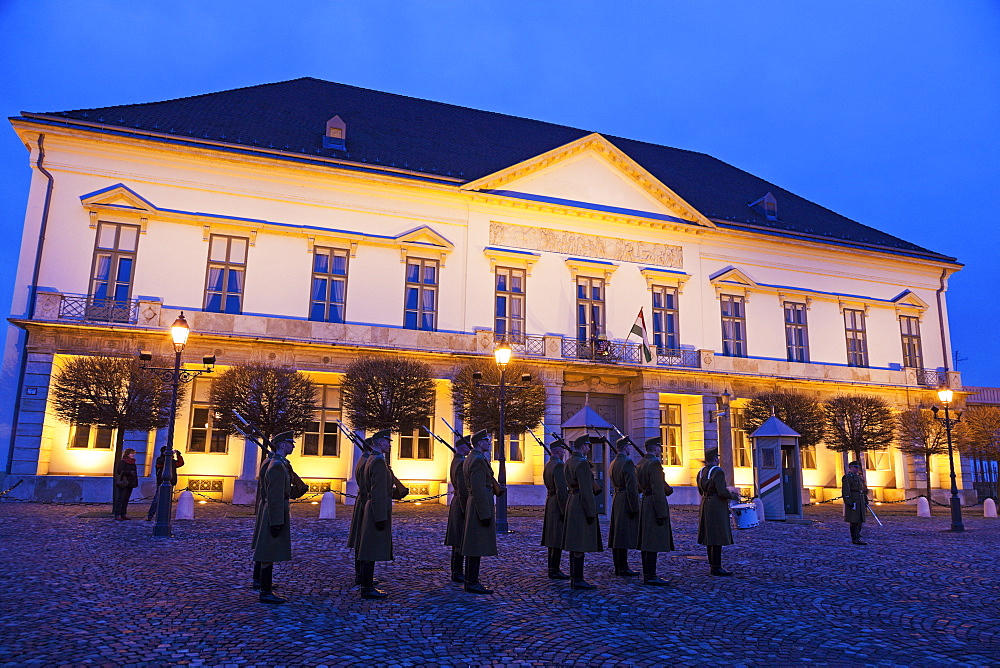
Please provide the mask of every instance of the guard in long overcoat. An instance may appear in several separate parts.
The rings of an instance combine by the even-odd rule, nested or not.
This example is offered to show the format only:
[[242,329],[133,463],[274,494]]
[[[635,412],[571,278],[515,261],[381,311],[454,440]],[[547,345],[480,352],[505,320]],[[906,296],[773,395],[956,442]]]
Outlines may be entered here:
[[593,468],[587,457],[590,452],[592,443],[600,443],[601,439],[589,436],[583,436],[576,439],[573,444],[573,451],[566,464],[566,477],[569,494],[565,522],[563,549],[571,551],[571,587],[575,589],[593,589],[597,587],[584,579],[584,553],[604,551],[597,514],[597,496],[602,490],[594,479]]
[[366,476],[366,469],[372,446],[370,438],[364,440],[364,446],[358,458],[354,471],[354,475],[358,491],[353,508],[347,542],[347,548],[355,550],[355,585],[361,585],[361,562],[357,555],[358,538],[366,504],[368,500],[368,484]]
[[[255,507],[254,514],[256,518],[251,543],[251,551],[256,549],[260,526],[259,520],[263,499],[262,491],[266,471],[271,459],[272,451],[265,448],[263,451],[262,461],[258,471],[257,482],[255,496]],[[255,560],[253,570],[253,578],[252,589],[260,591],[261,587],[261,563]],[[290,438],[291,431],[277,435],[283,439]]]
[[367,461],[364,475],[367,483],[368,495],[357,540],[356,555],[361,562],[361,597],[374,599],[385,598],[388,593],[374,587],[374,566],[376,561],[389,561],[393,559],[393,546],[391,525],[392,511],[392,500],[406,495],[408,491],[393,474],[387,460],[391,447],[390,430],[381,430],[371,437],[373,450]]
[[291,482],[291,467],[286,458],[295,448],[291,432],[275,437],[274,452],[269,460],[260,482],[261,499],[257,514],[255,532],[254,561],[260,563],[260,601],[266,603],[283,603],[287,600],[273,593],[273,562],[291,561],[290,512]]
[[461,437],[456,442],[454,448],[455,454],[450,466],[450,478],[453,488],[453,495],[450,503],[444,545],[452,547],[451,558],[451,579],[455,582],[464,583],[464,558],[461,552],[466,518],[466,507],[468,500],[468,488],[464,473],[464,463],[471,449],[471,444],[468,437]]
[[544,511],[541,545],[548,548],[548,578],[559,580],[566,580],[570,577],[562,571],[560,567],[564,534],[566,505],[569,497],[565,473],[565,459],[569,453],[567,443],[558,437],[550,446],[551,455],[543,470],[543,480],[547,493]]
[[850,530],[852,543],[858,545],[868,545],[861,538],[861,530],[866,519],[866,514],[868,498],[868,491],[861,473],[861,465],[859,461],[851,461],[848,466],[848,473],[842,477],[842,494],[844,506],[844,517],[846,522],[850,523]]
[[610,463],[609,472],[613,494],[612,508],[607,545],[612,549],[615,575],[631,577],[639,574],[630,569],[628,563],[628,549],[638,549],[639,533],[639,516],[640,504],[636,473],[636,465],[629,455],[630,439],[623,437],[616,444],[616,454]]
[[739,493],[732,487],[727,487],[724,470],[720,467],[718,451],[714,449],[706,452],[705,465],[697,474],[697,484],[701,499],[699,516],[698,543],[706,546],[712,575],[727,576],[733,574],[721,566],[722,546],[733,544],[729,505],[729,501],[739,500]]
[[665,480],[661,457],[661,438],[655,437],[645,441],[644,445],[645,453],[637,467],[638,488],[642,494],[639,529],[639,548],[642,554],[643,584],[658,586],[669,585],[668,581],[662,579],[657,576],[657,557],[659,552],[674,551],[669,505],[666,497],[673,493],[673,489]]
[[494,498],[496,490],[502,494],[506,491],[498,485],[487,457],[491,448],[490,438],[485,429],[472,435],[471,440],[473,449],[463,464],[463,470],[468,490],[465,525],[461,552],[465,558],[465,591],[478,594],[488,594],[493,592],[481,584],[479,577],[482,556],[496,556],[497,550]]

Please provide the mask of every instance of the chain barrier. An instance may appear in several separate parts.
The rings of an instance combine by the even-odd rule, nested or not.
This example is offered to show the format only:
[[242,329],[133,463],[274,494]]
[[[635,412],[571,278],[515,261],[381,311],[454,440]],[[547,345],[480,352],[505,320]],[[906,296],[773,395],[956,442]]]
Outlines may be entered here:
[[2,492],[0,492],[0,498],[4,497],[5,496],[11,491],[20,485],[23,481],[23,479],[19,479],[13,486]]

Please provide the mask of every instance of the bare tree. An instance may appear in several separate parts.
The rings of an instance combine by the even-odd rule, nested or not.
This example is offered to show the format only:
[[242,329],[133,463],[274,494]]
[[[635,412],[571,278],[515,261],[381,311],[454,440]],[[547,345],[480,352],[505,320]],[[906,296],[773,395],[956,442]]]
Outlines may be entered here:
[[270,440],[273,436],[286,431],[301,433],[316,419],[314,415],[316,408],[315,385],[306,375],[298,371],[261,362],[249,362],[236,364],[218,375],[213,382],[210,400],[216,412],[214,427],[230,435],[239,435],[238,423],[233,413],[234,409],[256,426],[263,436]]
[[383,429],[404,433],[417,429],[434,412],[435,388],[429,365],[419,361],[380,356],[367,356],[359,358],[348,367],[345,373],[342,386],[342,402],[352,427],[357,430],[376,431]]
[[926,498],[931,499],[930,461],[932,456],[947,452],[946,432],[944,427],[934,416],[930,410],[913,407],[897,415],[897,426],[898,446],[901,452],[922,458],[924,462],[926,475]]
[[[157,374],[142,369],[137,359],[129,357],[73,357],[62,364],[52,382],[52,409],[59,419],[70,424],[95,426],[117,430],[114,463],[122,458],[125,431],[147,431],[166,426],[170,416],[171,386]],[[178,390],[178,400],[183,398],[184,388]],[[157,365],[164,366],[166,361],[161,359]]]
[[[467,424],[471,431],[486,429],[493,433],[499,433],[500,421],[500,396],[497,388],[486,387],[482,385],[498,385],[500,380],[500,370],[492,358],[475,361],[461,369],[453,381],[453,404],[456,412]],[[545,393],[543,384],[533,375],[531,381],[520,381],[522,375],[531,370],[518,362],[510,362],[505,369],[505,381],[516,386],[506,388],[504,431],[506,435],[517,435],[535,428],[542,422],[545,412]],[[477,372],[482,374],[482,379],[477,381],[472,375]]]
[[998,498],[998,482],[993,467],[1000,467],[1000,407],[994,406],[983,406],[967,409],[962,417],[962,421],[953,435],[957,440],[960,450],[966,454],[973,456],[991,465],[990,474],[993,484],[993,496]]
[[745,428],[748,433],[752,433],[771,417],[773,407],[775,415],[791,428],[800,434],[799,445],[804,448],[815,446],[822,442],[826,431],[826,415],[822,405],[801,392],[781,390],[772,392],[758,394],[749,401],[743,412]]
[[866,451],[884,451],[893,443],[895,428],[895,419],[887,402],[879,397],[870,395],[857,395],[855,396],[840,396],[830,400],[824,406],[827,418],[827,436],[825,441],[828,448],[837,452],[850,453],[865,466],[861,454]]

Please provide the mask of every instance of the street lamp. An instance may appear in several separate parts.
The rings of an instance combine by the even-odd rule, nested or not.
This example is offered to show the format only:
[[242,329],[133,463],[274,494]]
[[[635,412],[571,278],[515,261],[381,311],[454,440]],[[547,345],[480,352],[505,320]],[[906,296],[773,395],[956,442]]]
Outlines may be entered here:
[[[170,537],[172,533],[171,525],[173,461],[174,453],[173,448],[179,384],[190,382],[203,373],[211,373],[215,362],[215,355],[203,357],[203,365],[207,368],[200,370],[181,370],[181,356],[186,344],[190,329],[182,311],[170,328],[175,354],[174,364],[172,368],[151,367],[143,365],[144,369],[155,372],[164,380],[170,383],[171,393],[167,440],[167,451],[164,456],[164,463],[161,475],[161,482],[156,491],[157,499],[156,521],[153,530],[153,537]],[[152,360],[152,354],[144,351],[140,353],[140,358],[144,363]]]
[[938,391],[938,398],[944,406],[944,418],[938,417],[938,406],[931,407],[935,418],[945,426],[947,439],[951,486],[951,497],[950,501],[951,513],[951,531],[958,532],[964,531],[961,508],[961,502],[958,495],[955,467],[953,455],[952,427],[961,421],[961,411],[955,419],[951,419],[949,406],[953,399],[953,390],[945,388]]

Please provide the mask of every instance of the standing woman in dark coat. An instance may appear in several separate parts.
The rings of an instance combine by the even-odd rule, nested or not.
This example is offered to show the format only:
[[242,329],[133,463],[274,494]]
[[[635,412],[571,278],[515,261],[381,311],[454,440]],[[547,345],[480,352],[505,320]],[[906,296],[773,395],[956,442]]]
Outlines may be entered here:
[[138,486],[138,480],[134,448],[126,448],[123,452],[122,458],[116,464],[114,468],[113,481],[115,488],[113,514],[115,520],[128,520],[127,513],[128,503],[133,490]]
[[664,586],[670,584],[657,576],[657,556],[659,552],[674,550],[674,546],[668,501],[666,497],[673,493],[672,487],[665,482],[661,458],[661,439],[657,437],[646,440],[644,446],[646,451],[637,468],[637,477],[638,487],[642,494],[639,530],[639,548],[642,552],[643,585]]
[[739,495],[735,487],[727,487],[724,470],[719,466],[719,457],[717,449],[706,451],[705,465],[697,474],[697,484],[701,499],[699,518],[698,543],[706,546],[712,575],[721,576],[733,575],[721,566],[722,546],[733,544],[729,505],[730,500],[739,500]]
[[601,441],[590,436],[582,436],[574,441],[572,454],[566,464],[566,476],[569,493],[565,523],[563,549],[571,551],[571,588],[576,589],[596,589],[595,585],[587,582],[584,578],[584,553],[603,551],[600,527],[597,516],[597,496],[602,490],[595,482],[591,463],[587,459],[592,443]]
[[287,458],[295,449],[292,432],[286,432],[275,437],[274,449],[260,482],[261,500],[256,520],[254,554],[254,561],[259,563],[260,585],[259,601],[263,603],[276,604],[284,603],[288,600],[273,593],[273,563],[291,560],[290,515],[290,503],[292,474]]
[[366,469],[372,446],[370,438],[363,440],[368,449],[362,449],[355,467],[354,474],[358,492],[353,508],[347,543],[347,548],[355,550],[355,585],[361,585],[361,563],[357,556],[357,550],[358,538],[365,508],[368,498],[368,485],[366,475]]
[[450,504],[444,545],[452,547],[451,558],[451,579],[455,582],[464,583],[464,558],[461,552],[466,518],[466,505],[468,501],[468,487],[466,482],[463,468],[465,460],[471,449],[471,444],[468,437],[462,437],[455,442],[455,454],[450,467],[450,479],[453,486],[453,496]]
[[560,566],[565,526],[565,513],[569,494],[566,482],[565,461],[569,453],[567,444],[560,437],[550,444],[551,455],[543,470],[543,480],[547,493],[544,511],[541,545],[548,548],[548,578],[559,580],[566,580],[570,577],[562,572]]
[[629,448],[632,442],[626,437],[622,437],[616,444],[616,455],[610,463],[609,475],[613,488],[613,500],[608,539],[608,546],[612,549],[615,575],[627,577],[638,576],[637,572],[631,570],[628,565],[628,549],[638,549],[639,537],[639,513],[640,507],[635,464],[629,455]]
[[471,439],[473,450],[462,465],[468,488],[468,498],[462,548],[462,553],[465,558],[465,592],[490,595],[492,591],[481,584],[479,578],[481,557],[497,555],[494,496],[506,492],[495,480],[488,458],[491,451],[491,440],[486,430],[482,430],[472,435]]

